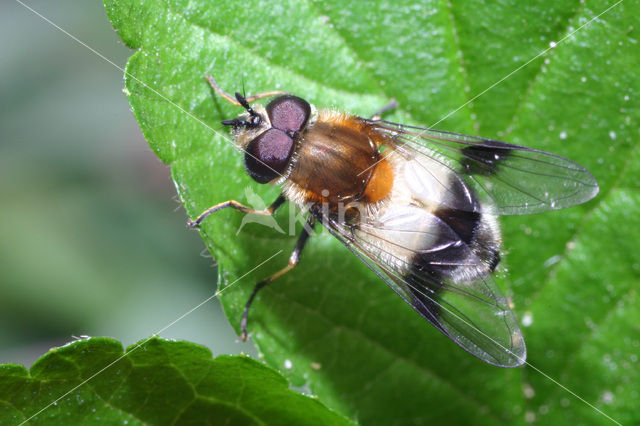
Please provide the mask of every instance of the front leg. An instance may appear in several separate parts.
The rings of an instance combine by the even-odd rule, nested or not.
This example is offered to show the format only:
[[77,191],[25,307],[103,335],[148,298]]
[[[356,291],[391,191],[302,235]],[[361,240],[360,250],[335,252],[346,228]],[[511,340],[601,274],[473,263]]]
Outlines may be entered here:
[[[205,77],[213,89],[217,93],[226,100],[234,105],[239,106],[246,106],[240,103],[238,99],[226,92],[221,89],[217,84],[214,78],[210,75],[205,75]],[[286,94],[285,92],[279,91],[268,91],[244,98],[247,104],[247,105],[257,100],[267,97]]]
[[282,193],[270,206],[262,210],[257,210],[246,206],[234,200],[229,200],[211,207],[198,216],[195,220],[188,219],[187,225],[191,228],[197,228],[205,218],[216,211],[229,207],[231,207],[235,209],[246,213],[266,215],[271,215],[287,200]]

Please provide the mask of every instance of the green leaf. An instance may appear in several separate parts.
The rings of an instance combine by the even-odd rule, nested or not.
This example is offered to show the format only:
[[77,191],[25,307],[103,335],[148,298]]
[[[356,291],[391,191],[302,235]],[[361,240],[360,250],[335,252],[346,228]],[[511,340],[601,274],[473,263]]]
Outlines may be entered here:
[[[278,372],[246,356],[219,356],[214,359],[208,349],[190,342],[167,341],[155,337],[140,342],[127,348],[126,355],[119,341],[106,338],[91,338],[73,342],[66,346],[53,349],[39,359],[29,371],[20,365],[0,364],[0,423],[4,425],[19,424],[26,420],[33,424],[226,424],[234,425],[270,424],[350,424],[346,419],[327,409],[316,400],[289,389],[289,383]],[[47,406],[61,397],[54,405]]]
[[[333,107],[367,117],[394,96],[401,105],[387,119],[425,125],[438,122],[438,128],[491,137],[554,152],[577,161],[593,172],[601,185],[601,195],[584,206],[536,216],[503,218],[506,269],[499,281],[523,318],[530,363],[622,423],[640,422],[634,401],[640,391],[638,372],[638,310],[634,308],[640,273],[640,212],[637,156],[640,122],[640,53],[637,28],[638,2],[623,2],[580,29],[613,3],[593,0],[454,4],[450,2],[340,2],[336,0],[271,3],[250,0],[211,3],[200,0],[105,1],[107,12],[127,45],[138,50],[127,63],[126,91],[134,112],[153,150],[171,167],[178,192],[189,216],[194,217],[210,206],[231,198],[245,203],[257,193],[266,205],[278,196],[278,188],[257,185],[244,172],[241,157],[218,122],[241,112],[213,93],[202,76],[212,74],[224,90],[252,93],[277,89],[295,93],[319,107]],[[500,370],[473,358],[431,327],[334,239],[323,234],[311,239],[297,268],[262,291],[252,309],[249,328],[264,359],[275,368],[285,368],[294,385],[306,385],[329,406],[366,424],[415,423],[527,423],[534,419],[553,424],[598,423],[607,419],[531,368]],[[202,236],[222,268],[222,302],[232,324],[238,329],[242,310],[255,282],[285,266],[296,239],[254,222],[242,227],[243,215],[235,211],[220,211],[203,223]],[[557,45],[458,111],[450,113],[552,45]],[[236,284],[235,280],[275,254],[281,253]],[[285,207],[277,217],[284,231],[290,231]]]

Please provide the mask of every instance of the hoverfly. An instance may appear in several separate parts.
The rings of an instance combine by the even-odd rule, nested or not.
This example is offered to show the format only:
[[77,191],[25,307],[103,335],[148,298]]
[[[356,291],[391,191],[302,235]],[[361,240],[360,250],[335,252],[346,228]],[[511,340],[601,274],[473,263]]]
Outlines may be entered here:
[[[285,268],[257,284],[246,304],[241,324],[242,340],[246,339],[249,308],[258,291],[295,266],[315,224],[322,224],[414,309],[444,334],[473,355],[495,366],[514,367],[525,363],[526,347],[515,317],[491,276],[500,261],[501,238],[496,216],[530,214],[564,208],[588,201],[598,193],[597,181],[584,167],[558,155],[488,139],[383,121],[379,113],[368,119],[329,109],[317,109],[302,98],[276,91],[245,97],[238,93],[233,97],[219,88],[212,77],[206,76],[212,87],[221,97],[246,110],[234,119],[222,121],[223,125],[230,126],[234,142],[243,151],[246,171],[257,183],[282,185],[282,193],[267,209],[255,210],[231,200],[213,206],[188,224],[196,228],[210,213],[229,207],[245,212],[270,215],[288,199],[307,211],[309,217]],[[257,99],[276,96],[267,106],[251,105]]]

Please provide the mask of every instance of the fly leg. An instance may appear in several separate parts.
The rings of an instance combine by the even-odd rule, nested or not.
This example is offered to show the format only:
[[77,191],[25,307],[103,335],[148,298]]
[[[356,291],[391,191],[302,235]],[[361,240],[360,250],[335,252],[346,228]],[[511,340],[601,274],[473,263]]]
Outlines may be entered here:
[[191,228],[197,228],[205,218],[216,211],[229,207],[231,207],[235,209],[246,213],[266,215],[272,215],[278,207],[280,207],[287,199],[281,194],[270,206],[262,210],[253,209],[242,204],[234,200],[229,200],[213,206],[206,210],[194,220],[189,220],[187,224]]
[[289,259],[288,265],[279,271],[264,280],[257,283],[254,288],[245,306],[241,322],[241,339],[246,342],[247,336],[247,326],[249,310],[254,299],[259,290],[263,288],[292,269],[298,264],[301,253],[310,236],[310,233],[313,229],[315,225],[315,219],[311,216],[307,221],[299,237],[295,247]]
[[[228,101],[237,106],[244,106],[237,98],[229,94],[221,89],[217,84],[214,78],[210,75],[205,75],[205,77],[215,92]],[[261,93],[245,98],[247,103],[251,103],[257,100],[268,97],[285,94],[285,92],[279,91],[269,91]]]
[[371,116],[370,120],[373,121],[379,121],[384,113],[394,109],[398,106],[398,102],[394,99],[392,98],[390,102],[386,105],[381,108]]

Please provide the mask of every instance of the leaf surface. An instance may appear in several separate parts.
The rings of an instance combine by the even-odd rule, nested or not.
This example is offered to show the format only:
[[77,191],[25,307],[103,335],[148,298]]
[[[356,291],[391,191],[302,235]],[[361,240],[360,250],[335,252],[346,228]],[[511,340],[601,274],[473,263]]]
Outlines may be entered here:
[[[623,2],[585,26],[613,3],[601,1],[546,1],[527,6],[518,1],[465,5],[439,1],[346,3],[335,0],[268,3],[261,1],[211,3],[197,0],[136,1],[106,0],[106,9],[117,31],[129,46],[138,50],[127,64],[126,89],[132,108],[153,150],[171,167],[178,192],[190,218],[228,198],[248,203],[256,193],[266,206],[277,196],[279,189],[255,184],[243,170],[241,154],[235,151],[219,120],[232,118],[241,111],[213,94],[202,76],[212,73],[224,90],[252,93],[277,89],[295,93],[319,107],[334,107],[367,117],[394,96],[401,105],[387,119],[499,139],[561,154],[587,167],[601,183],[601,195],[583,206],[535,216],[503,218],[506,270],[498,279],[523,322],[530,362],[623,424],[640,421],[633,402],[638,393],[638,311],[633,304],[638,292],[640,221],[637,156],[640,122],[640,53],[637,28],[638,2]],[[496,369],[466,354],[419,317],[341,245],[326,234],[312,238],[298,268],[261,292],[251,311],[250,332],[265,360],[275,368],[292,367],[286,373],[296,385],[309,387],[327,405],[365,424],[447,423],[524,424],[534,419],[555,424],[597,423],[607,419],[529,367],[513,370]],[[235,211],[220,211],[203,223],[202,236],[222,268],[223,287],[277,253],[276,257],[224,292],[221,299],[231,323],[238,328],[244,304],[256,282],[285,266],[296,239],[288,235],[290,218],[299,219],[299,213],[286,207],[276,216],[285,234],[253,222],[242,227],[243,215]],[[453,114],[448,114],[508,75],[505,80]],[[527,64],[529,60],[552,45],[556,47]]]
[[[352,424],[343,417],[329,410],[316,400],[289,389],[289,382],[274,370],[246,356],[220,356],[214,359],[207,348],[188,342],[169,341],[154,337],[130,346],[125,353],[119,341],[106,338],[91,338],[73,342],[63,347],[53,349],[39,359],[29,371],[19,365],[8,364],[0,365],[0,422],[4,425],[20,424],[27,420],[32,424],[227,424],[231,425],[268,424],[288,425],[293,424]],[[55,405],[47,406],[59,398]]]

